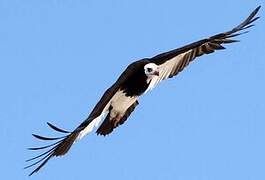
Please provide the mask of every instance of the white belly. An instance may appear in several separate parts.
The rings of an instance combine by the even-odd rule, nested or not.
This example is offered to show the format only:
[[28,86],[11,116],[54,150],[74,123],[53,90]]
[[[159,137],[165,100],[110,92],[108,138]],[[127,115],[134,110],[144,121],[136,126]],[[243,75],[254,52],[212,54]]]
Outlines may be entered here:
[[126,96],[124,92],[122,91],[118,91],[113,97],[111,100],[111,105],[113,109],[112,108],[113,113],[117,113],[121,115],[123,115],[127,110],[137,99],[137,97],[136,96],[132,97],[130,97]]

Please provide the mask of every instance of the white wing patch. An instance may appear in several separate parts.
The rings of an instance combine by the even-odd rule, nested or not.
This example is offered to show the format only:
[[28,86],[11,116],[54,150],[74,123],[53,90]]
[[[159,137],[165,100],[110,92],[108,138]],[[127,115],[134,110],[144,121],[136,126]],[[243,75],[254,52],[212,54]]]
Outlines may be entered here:
[[[137,97],[128,98],[125,94],[124,92],[119,90],[115,94],[111,99],[104,109],[101,115],[97,117],[83,130],[79,133],[77,140],[79,140],[89,133],[96,127],[98,126],[108,111],[110,105],[112,105],[114,109],[113,108],[114,112],[117,112],[121,114],[125,112],[129,106],[130,107],[137,99]],[[167,61],[159,66],[159,76],[154,76],[151,80],[149,79],[148,81],[151,81],[145,93],[154,88],[163,80],[166,79],[175,72],[178,67],[182,62],[183,58],[185,58],[184,56],[188,55],[193,51],[191,50],[190,50],[175,57],[170,60]],[[189,62],[185,63],[187,64],[183,64],[180,66],[186,66]]]
[[185,55],[189,54],[192,50],[190,50],[175,57],[170,60],[165,62],[165,63],[160,65],[159,68],[159,76],[156,76],[152,78],[150,83],[145,93],[154,88],[163,80],[169,78],[170,75],[175,72],[176,69]]
[[105,116],[108,112],[109,107],[110,105],[110,101],[103,110],[100,116],[97,117],[93,119],[87,127],[81,131],[80,132],[75,142],[83,138],[84,136],[93,131],[94,128],[98,127],[100,123],[104,118]]
[[118,90],[115,94],[111,99],[104,109],[100,116],[96,117],[86,128],[81,131],[80,132],[76,140],[77,141],[83,138],[84,136],[93,131],[94,128],[98,127],[98,126],[104,118],[105,116],[109,111],[110,104],[113,108],[112,112],[117,113],[124,114],[128,108],[129,107],[137,100],[137,97],[132,97],[130,98],[125,95],[126,93],[122,91]]
[[102,120],[107,112],[103,112],[100,116],[96,117],[84,130],[80,131],[79,135],[77,136],[79,137],[77,137],[75,142],[81,139],[86,135],[92,131],[96,126],[97,128],[99,124]]

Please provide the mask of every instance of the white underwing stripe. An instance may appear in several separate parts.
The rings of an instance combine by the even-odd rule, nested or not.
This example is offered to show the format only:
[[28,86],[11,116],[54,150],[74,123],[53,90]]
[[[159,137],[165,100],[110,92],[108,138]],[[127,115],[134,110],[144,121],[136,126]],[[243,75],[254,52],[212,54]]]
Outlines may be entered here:
[[186,66],[189,62],[189,58],[186,63],[181,64],[184,59],[183,58],[188,55],[189,57],[192,50],[189,51],[184,53],[183,53],[160,65],[159,67],[159,71],[160,75],[158,76],[153,77],[145,93],[154,88],[163,80],[168,78],[175,73],[176,73],[175,71],[179,69],[178,66],[183,65],[181,66]]
[[[101,122],[109,111],[108,112],[110,105],[114,108],[114,111],[122,114],[125,113],[128,108],[129,107],[136,101],[137,97],[134,97],[130,98],[126,96],[126,93],[120,90],[115,93],[115,94],[111,99],[104,109],[101,115],[95,118],[86,128],[81,131],[80,132],[76,140],[77,141],[83,138],[84,136],[93,131],[94,128],[98,127]],[[111,115],[113,115],[112,113]]]
[[102,114],[93,120],[84,130],[80,131],[79,135],[77,136],[79,137],[77,137],[75,142],[81,139],[86,135],[92,131],[93,131],[94,128],[97,127],[102,120],[104,116],[105,113],[102,113]]
[[103,111],[100,116],[97,117],[93,119],[91,123],[90,121],[90,123],[86,128],[81,131],[80,132],[75,142],[83,138],[84,136],[93,131],[94,128],[98,127],[101,122],[104,118],[105,116],[108,112],[110,101],[103,110]]

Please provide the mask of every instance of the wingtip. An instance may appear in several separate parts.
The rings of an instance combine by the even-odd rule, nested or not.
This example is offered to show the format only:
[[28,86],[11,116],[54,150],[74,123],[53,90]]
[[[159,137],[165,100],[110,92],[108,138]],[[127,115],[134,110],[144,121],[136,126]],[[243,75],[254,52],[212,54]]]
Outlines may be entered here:
[[[31,174],[28,174],[28,178],[29,177],[33,174],[29,173]],[[24,170],[27,168],[23,167],[23,171]]]
[[261,5],[260,5],[254,9],[253,12],[255,14],[261,9]]
[[253,11],[254,17],[256,15],[261,8],[261,5],[260,5]]
[[31,135],[40,140],[43,140],[48,141],[46,140],[51,141],[65,138],[67,136],[58,137],[52,138],[54,137],[46,137],[35,134],[33,134]]
[[37,172],[34,171],[32,172],[29,174],[28,173],[28,177],[30,177],[35,173]]
[[34,174],[38,172],[40,170],[38,168],[34,170],[29,174],[27,175],[30,177]]
[[54,130],[61,133],[69,134],[70,132],[63,129],[59,128],[58,127],[54,125],[49,122],[47,122],[47,125]]

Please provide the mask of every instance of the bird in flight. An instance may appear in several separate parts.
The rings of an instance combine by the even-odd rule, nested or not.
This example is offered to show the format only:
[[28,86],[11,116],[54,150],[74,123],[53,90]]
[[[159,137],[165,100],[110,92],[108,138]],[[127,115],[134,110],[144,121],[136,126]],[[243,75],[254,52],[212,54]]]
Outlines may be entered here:
[[97,127],[96,134],[105,136],[111,133],[115,128],[124,123],[137,106],[139,97],[151,90],[155,87],[163,80],[174,77],[192,62],[196,58],[205,54],[209,54],[226,48],[222,45],[238,42],[238,40],[234,40],[233,38],[248,31],[243,31],[253,26],[253,22],[260,18],[256,16],[261,6],[259,6],[250,14],[248,18],[239,25],[229,31],[218,34],[187,45],[183,47],[159,54],[151,58],[145,58],[132,63],[125,70],[111,87],[107,89],[88,117],[74,130],[70,132],[57,127],[50,123],[47,123],[49,127],[58,132],[65,135],[61,137],[46,137],[34,134],[33,135],[35,138],[46,141],[57,141],[45,146],[29,148],[29,150],[37,151],[38,150],[47,150],[37,156],[25,161],[33,163],[25,167],[26,169],[34,166],[38,166],[28,175],[31,175],[37,172],[53,157],[62,156],[66,154],[73,144]]

